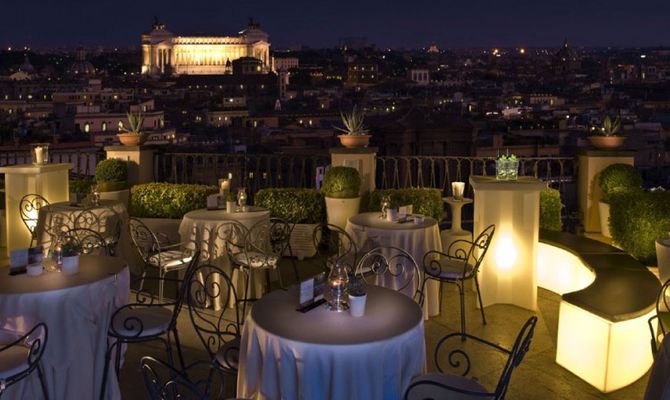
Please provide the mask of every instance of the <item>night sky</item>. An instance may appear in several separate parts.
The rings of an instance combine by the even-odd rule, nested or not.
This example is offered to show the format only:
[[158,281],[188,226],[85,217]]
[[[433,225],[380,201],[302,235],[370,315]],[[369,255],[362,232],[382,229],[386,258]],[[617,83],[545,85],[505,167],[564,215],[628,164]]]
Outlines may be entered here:
[[274,48],[301,45],[328,47],[337,44],[339,38],[349,36],[366,36],[370,42],[385,47],[420,47],[435,41],[440,47],[545,46],[557,47],[566,36],[575,46],[645,46],[670,45],[670,0],[453,0],[382,1],[378,0],[237,0],[184,0],[178,1],[128,0],[0,0],[0,46],[29,46],[38,47],[86,45],[123,46],[139,45],[139,34],[150,27],[154,16],[158,16],[173,33],[184,34],[203,32],[228,35],[244,27],[249,16],[255,17],[269,34]]

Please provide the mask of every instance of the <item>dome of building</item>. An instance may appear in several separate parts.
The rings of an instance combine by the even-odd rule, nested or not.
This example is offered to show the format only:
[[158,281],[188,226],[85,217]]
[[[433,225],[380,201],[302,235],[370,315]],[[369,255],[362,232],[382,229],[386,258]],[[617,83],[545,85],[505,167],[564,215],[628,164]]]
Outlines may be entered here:
[[80,76],[92,76],[96,74],[96,70],[92,63],[86,60],[86,53],[83,48],[79,48],[76,53],[75,60],[69,69],[70,74]]
[[23,62],[19,67],[18,70],[24,72],[28,74],[34,74],[35,70],[34,66],[30,63],[28,56],[26,55]]

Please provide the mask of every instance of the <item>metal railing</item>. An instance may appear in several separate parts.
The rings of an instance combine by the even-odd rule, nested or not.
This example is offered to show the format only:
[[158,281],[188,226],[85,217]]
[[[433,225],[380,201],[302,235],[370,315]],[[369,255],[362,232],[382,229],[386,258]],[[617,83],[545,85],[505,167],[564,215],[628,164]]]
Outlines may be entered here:
[[156,153],[154,160],[154,173],[155,181],[177,183],[193,183],[214,185],[218,184],[218,179],[231,177],[233,186],[245,186],[251,195],[260,189],[273,187],[280,188],[288,187],[307,188],[316,188],[317,174],[317,169],[327,166],[330,162],[330,158],[326,156],[255,154],[190,153]]
[[[66,150],[50,149],[49,154],[50,163],[72,163],[73,167],[69,174],[74,178],[94,177],[95,172],[95,168],[98,162],[105,158],[105,153],[100,149],[88,148],[74,150],[70,149]],[[23,151],[6,151],[0,152],[0,166],[8,166],[32,163],[32,158],[29,150]]]

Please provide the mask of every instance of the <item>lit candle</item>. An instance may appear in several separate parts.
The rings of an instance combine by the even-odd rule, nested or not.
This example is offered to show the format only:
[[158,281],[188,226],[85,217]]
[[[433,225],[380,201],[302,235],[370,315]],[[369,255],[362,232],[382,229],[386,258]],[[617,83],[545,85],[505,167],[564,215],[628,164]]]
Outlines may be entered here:
[[465,184],[464,182],[452,182],[452,193],[455,200],[461,200],[463,199]]
[[44,151],[42,146],[35,146],[34,150],[35,154],[35,163],[39,165],[43,164],[44,162],[44,154],[43,156]]
[[228,179],[231,180],[232,178],[232,173],[229,172],[228,175]]

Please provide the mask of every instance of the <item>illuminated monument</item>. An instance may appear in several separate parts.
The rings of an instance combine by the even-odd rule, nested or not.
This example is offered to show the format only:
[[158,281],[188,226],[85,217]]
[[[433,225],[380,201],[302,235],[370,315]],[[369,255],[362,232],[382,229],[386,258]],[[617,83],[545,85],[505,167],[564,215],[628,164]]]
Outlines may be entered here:
[[156,20],[151,30],[141,36],[143,61],[142,66],[142,73],[153,76],[166,75],[208,75],[232,73],[232,61],[244,57],[252,57],[261,60],[263,72],[269,71],[271,63],[269,52],[268,34],[261,30],[259,24],[250,19],[248,26],[235,36],[177,36],[167,30],[164,24]]

